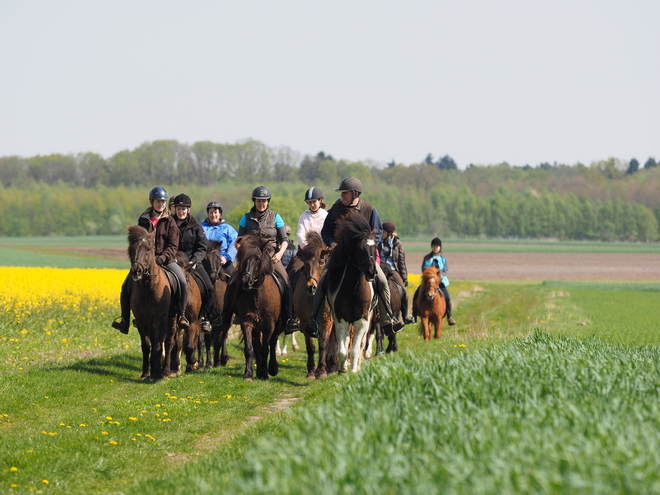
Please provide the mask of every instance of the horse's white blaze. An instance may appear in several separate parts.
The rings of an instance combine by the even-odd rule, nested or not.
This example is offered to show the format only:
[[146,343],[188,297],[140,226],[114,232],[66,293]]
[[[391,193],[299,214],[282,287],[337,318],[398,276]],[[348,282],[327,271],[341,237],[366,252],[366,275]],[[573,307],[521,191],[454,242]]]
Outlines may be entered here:
[[366,242],[367,245],[370,246],[374,246],[375,244],[375,240],[371,239],[368,239]]

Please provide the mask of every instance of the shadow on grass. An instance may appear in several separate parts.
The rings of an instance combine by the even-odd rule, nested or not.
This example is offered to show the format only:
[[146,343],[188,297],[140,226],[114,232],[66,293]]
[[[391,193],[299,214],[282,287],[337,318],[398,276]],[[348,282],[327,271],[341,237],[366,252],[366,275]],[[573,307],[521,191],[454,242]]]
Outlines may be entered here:
[[[94,358],[77,361],[63,367],[60,369],[92,374],[102,376],[112,377],[116,379],[133,381],[138,382],[144,382],[140,378],[142,367],[142,356],[127,354],[119,354],[103,358]],[[134,380],[129,375],[136,375]]]

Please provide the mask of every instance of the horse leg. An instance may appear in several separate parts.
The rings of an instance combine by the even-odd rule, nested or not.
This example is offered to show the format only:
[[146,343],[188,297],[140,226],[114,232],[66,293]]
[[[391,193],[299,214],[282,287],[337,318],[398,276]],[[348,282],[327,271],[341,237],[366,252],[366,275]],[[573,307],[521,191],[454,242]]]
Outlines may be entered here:
[[396,334],[392,334],[394,335],[388,336],[388,346],[386,350],[387,353],[395,352],[398,351],[398,347],[397,338]]
[[195,368],[199,366],[195,356],[198,342],[203,339],[199,339],[200,332],[199,331],[199,319],[196,319],[190,326],[184,335],[184,348],[186,356],[186,360],[187,364],[186,369],[186,373],[192,372]]
[[350,346],[350,334],[348,329],[348,325],[343,322],[337,322],[336,320],[335,324],[337,339],[337,355],[339,372],[346,372],[348,369],[347,363],[349,344]]
[[380,324],[377,324],[376,327],[376,355],[380,355],[384,354],[384,333]]
[[254,352],[252,335],[253,331],[253,326],[252,322],[245,321],[241,322],[244,344],[244,352],[246,363],[244,379],[251,382],[253,378],[253,370],[255,358]]
[[293,351],[297,351],[301,348],[300,347],[297,342],[295,337],[296,333],[294,332],[295,333],[291,334],[291,343]]
[[264,350],[264,354],[268,357],[269,355],[268,371],[269,376],[276,376],[279,372],[279,366],[276,357],[275,349],[276,343],[278,339],[276,330],[271,336],[268,342],[264,342],[265,349]]
[[350,352],[351,356],[351,371],[356,373],[360,370],[364,351],[368,337],[368,331],[370,323],[370,316],[368,316],[366,320],[359,320],[354,323],[354,338],[353,345]]
[[157,381],[162,379],[163,377],[161,373],[161,361],[162,357],[163,347],[161,339],[156,335],[152,346],[151,357],[150,376],[152,381]]
[[434,318],[435,334],[433,338],[438,339],[442,337],[442,329],[444,317],[444,312],[442,312],[443,316],[441,317],[437,316]]
[[205,334],[201,340],[200,338],[200,342],[202,342],[205,349],[205,360],[204,360],[204,356],[200,356],[200,360],[204,361],[205,361],[204,367],[207,369],[212,369],[211,349],[212,345],[211,342],[212,340],[210,334]]
[[307,354],[307,379],[315,379],[316,377],[315,355],[315,346],[314,341],[311,337],[305,336],[305,342]]
[[141,380],[145,380],[149,378],[150,366],[150,358],[151,346],[150,341],[148,336],[141,333],[141,346],[143,358]]
[[279,336],[276,340],[275,349],[276,356],[280,356],[282,353],[282,347],[280,344]]
[[430,341],[431,339],[431,332],[429,318],[428,316],[422,316],[421,319],[422,334],[425,341]]

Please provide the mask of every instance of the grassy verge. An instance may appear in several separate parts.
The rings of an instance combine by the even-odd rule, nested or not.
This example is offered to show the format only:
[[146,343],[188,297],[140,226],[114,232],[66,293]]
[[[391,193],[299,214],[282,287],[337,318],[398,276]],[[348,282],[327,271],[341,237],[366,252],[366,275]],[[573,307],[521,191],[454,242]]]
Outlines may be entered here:
[[[117,492],[146,493],[220,492],[227,493],[400,493],[444,492],[449,493],[556,492],[651,492],[660,490],[657,474],[658,430],[657,349],[652,347],[618,344],[628,334],[628,343],[659,343],[653,331],[660,312],[656,304],[644,308],[648,317],[636,319],[630,328],[619,328],[617,320],[636,318],[636,305],[620,296],[657,296],[656,286],[635,287],[622,285],[613,300],[605,299],[612,286],[553,283],[542,285],[453,283],[451,289],[459,325],[445,328],[443,339],[424,343],[412,325],[400,334],[401,353],[371,360],[357,376],[343,375],[316,382],[305,380],[304,351],[280,359],[281,375],[266,382],[244,383],[242,351],[238,341],[231,341],[229,367],[188,374],[154,384],[139,381],[141,361],[136,331],[125,337],[109,327],[114,305],[80,313],[88,320],[80,324],[78,310],[55,308],[16,321],[0,315],[0,492],[99,493]],[[597,333],[601,339],[577,340],[571,335],[586,336]]]

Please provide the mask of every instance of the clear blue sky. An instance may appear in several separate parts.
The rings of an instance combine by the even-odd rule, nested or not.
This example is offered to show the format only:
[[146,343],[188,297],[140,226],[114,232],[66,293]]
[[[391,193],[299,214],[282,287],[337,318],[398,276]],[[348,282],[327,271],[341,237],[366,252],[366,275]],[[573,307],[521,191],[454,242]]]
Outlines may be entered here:
[[660,0],[455,0],[355,0],[281,1],[57,0],[5,0],[0,3],[0,156],[96,151],[106,157],[149,141],[168,138],[191,144],[204,139],[228,144],[251,137],[273,147],[286,146],[302,154],[329,153],[338,158],[410,164],[421,161],[429,153],[452,156],[460,166],[506,162],[517,165],[559,162],[571,164],[615,157],[628,160],[634,156],[643,164],[649,156],[660,157]]

